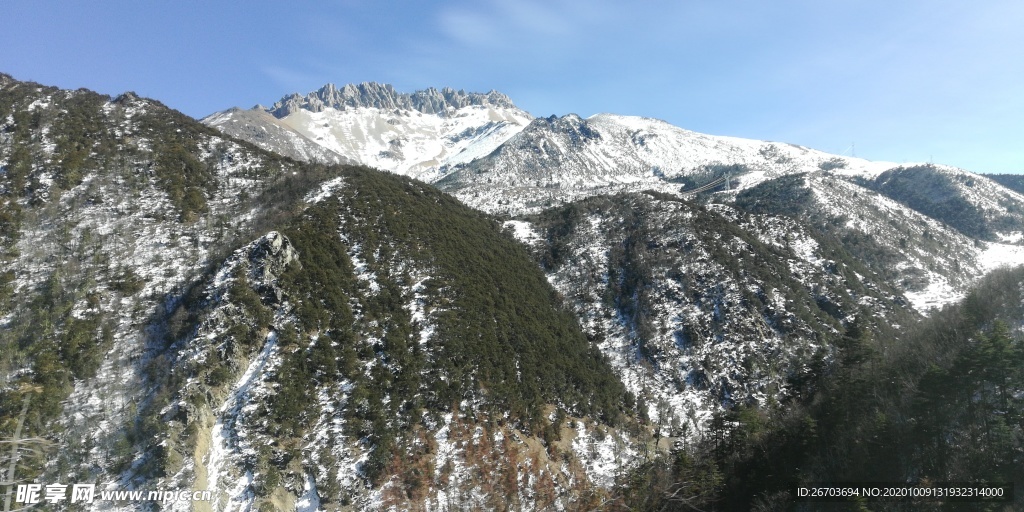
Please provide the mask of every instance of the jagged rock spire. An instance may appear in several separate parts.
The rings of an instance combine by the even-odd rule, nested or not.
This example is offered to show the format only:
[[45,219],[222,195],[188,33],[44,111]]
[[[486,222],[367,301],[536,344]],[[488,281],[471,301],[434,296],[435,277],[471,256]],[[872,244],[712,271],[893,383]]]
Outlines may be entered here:
[[490,105],[514,109],[514,104],[506,95],[493,90],[487,93],[468,93],[463,90],[429,88],[409,94],[397,92],[391,85],[367,82],[356,85],[349,84],[339,88],[329,83],[320,89],[303,96],[296,93],[285,97],[266,110],[278,118],[282,118],[300,109],[318,112],[328,108],[343,110],[350,108],[367,107],[413,110],[430,114],[442,114],[449,108],[460,108],[472,105]]

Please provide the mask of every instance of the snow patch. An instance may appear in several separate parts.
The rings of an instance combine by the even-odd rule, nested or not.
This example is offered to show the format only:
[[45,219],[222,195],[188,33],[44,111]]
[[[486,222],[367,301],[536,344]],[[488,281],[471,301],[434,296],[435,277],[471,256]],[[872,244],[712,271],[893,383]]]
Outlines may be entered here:
[[961,299],[963,295],[962,291],[952,287],[944,277],[933,272],[929,272],[929,283],[924,290],[913,292],[905,292],[904,294],[916,310],[922,314],[926,314],[933,309],[937,309]]
[[510,220],[503,223],[503,229],[511,230],[514,237],[523,243],[529,245],[536,244],[544,239],[535,231],[531,224],[527,222],[518,220]]
[[1017,245],[1013,245],[1006,243],[988,243],[985,248],[979,255],[979,262],[986,272],[993,270],[1002,266],[1015,266],[1024,264],[1024,246]]
[[242,477],[232,476],[228,469],[229,459],[235,454],[241,453],[245,443],[239,435],[239,420],[242,409],[248,404],[250,392],[261,377],[268,362],[277,351],[276,333],[270,332],[261,351],[248,366],[246,370],[236,383],[230,396],[218,410],[218,418],[213,428],[211,446],[207,459],[208,489],[223,496],[227,501],[220,500],[214,503],[214,509],[228,511],[238,506],[244,509],[251,498],[247,491],[253,480],[253,473],[247,470]]
[[344,185],[344,178],[339,177],[323,182],[315,193],[312,193],[305,198],[305,202],[313,204],[318,203],[334,195],[335,191]]
[[311,474],[306,473],[304,482],[303,493],[296,502],[296,512],[316,512],[320,510],[320,502],[315,481]]

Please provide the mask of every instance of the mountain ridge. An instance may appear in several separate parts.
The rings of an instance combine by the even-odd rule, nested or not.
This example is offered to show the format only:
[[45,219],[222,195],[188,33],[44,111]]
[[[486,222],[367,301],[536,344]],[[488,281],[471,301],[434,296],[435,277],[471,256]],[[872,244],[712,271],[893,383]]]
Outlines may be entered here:
[[[536,118],[515,113],[496,124],[490,120],[494,113],[467,106],[453,119],[388,113],[373,108],[361,112],[327,109],[319,113],[301,111],[280,120],[305,135],[304,140],[349,156],[357,162],[428,181],[477,209],[509,217],[537,214],[545,209],[597,196],[648,191],[707,202],[733,204],[742,196],[753,207],[749,190],[768,199],[766,213],[777,214],[788,207],[793,215],[806,206],[792,203],[790,194],[812,193],[806,198],[817,204],[823,216],[842,223],[852,231],[841,237],[873,237],[887,242],[883,251],[900,263],[904,291],[913,295],[915,307],[927,309],[958,297],[980,270],[1024,254],[1024,196],[983,176],[952,167],[929,164],[899,164],[831,154],[791,144],[698,133],[652,118],[611,114],[549,116]],[[943,261],[941,273],[919,267],[920,257],[904,254],[900,244],[922,239],[920,229],[905,223],[938,221],[990,246],[970,247],[958,260],[936,251],[924,260]],[[898,212],[895,230],[908,235],[895,240],[877,231],[889,222],[872,211]],[[206,124],[223,128],[227,123],[209,117]],[[462,120],[457,131],[443,128],[456,120]],[[933,228],[924,235],[953,236]],[[809,179],[787,181],[786,176],[805,176]],[[844,203],[858,204],[844,213]],[[403,126],[418,126],[413,133]]]
[[369,108],[411,110],[427,114],[444,114],[450,109],[458,109],[468,106],[485,106],[490,105],[503,108],[516,108],[508,96],[495,90],[484,93],[476,93],[444,87],[439,90],[432,87],[410,93],[399,93],[392,85],[373,82],[364,82],[359,84],[346,84],[339,89],[333,83],[329,83],[320,88],[305,95],[294,93],[283,98],[264,110],[279,118],[283,118],[302,108],[317,113],[327,108],[342,110],[353,108]]
[[269,108],[245,111],[232,109],[212,114],[202,119],[203,124],[215,127],[230,135],[250,141],[265,149],[305,160],[331,163],[350,162],[392,171],[433,182],[441,168],[471,161],[485,155],[522,129],[534,118],[516,107],[507,96],[499,92],[469,93],[448,88],[399,93],[393,87],[370,82],[338,88],[330,84],[305,96],[291,95]]

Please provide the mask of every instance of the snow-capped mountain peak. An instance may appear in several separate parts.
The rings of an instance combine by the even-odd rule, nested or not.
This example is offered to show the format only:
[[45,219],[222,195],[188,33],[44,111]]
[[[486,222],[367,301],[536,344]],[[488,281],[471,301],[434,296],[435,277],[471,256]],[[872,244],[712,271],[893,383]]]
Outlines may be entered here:
[[431,181],[438,179],[443,169],[467,163],[487,155],[524,128],[534,118],[516,106],[501,92],[473,93],[447,88],[431,88],[411,93],[399,93],[390,85],[370,82],[339,87],[329,84],[304,96],[293,94],[282,99],[269,108],[250,111],[229,110],[208,116],[203,122],[235,136],[249,140],[264,148],[301,159],[334,162],[350,161]]

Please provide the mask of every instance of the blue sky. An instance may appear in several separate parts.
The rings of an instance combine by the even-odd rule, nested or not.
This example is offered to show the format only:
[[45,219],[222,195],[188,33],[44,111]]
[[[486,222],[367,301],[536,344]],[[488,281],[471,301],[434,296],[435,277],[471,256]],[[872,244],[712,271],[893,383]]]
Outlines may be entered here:
[[855,151],[858,157],[899,162],[932,160],[980,172],[1023,172],[1024,164],[1024,1],[957,2],[937,0],[876,1],[708,0],[617,2],[602,0],[352,1],[244,2],[4,0],[0,22],[0,70],[18,78],[69,88],[85,87],[109,94],[132,90],[197,117],[230,107],[272,103],[287,93],[312,91],[325,83],[386,82],[403,91],[446,86],[475,91],[499,90],[536,116],[608,112],[655,117],[698,132],[795,143],[834,153]]

